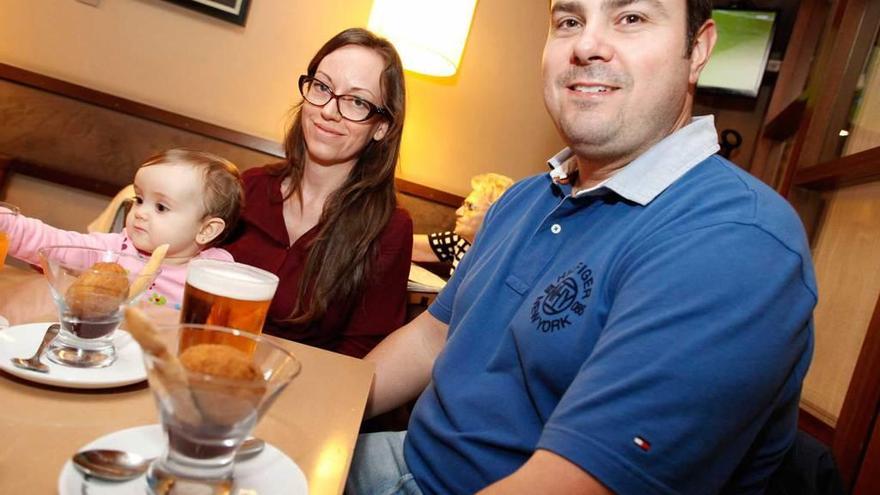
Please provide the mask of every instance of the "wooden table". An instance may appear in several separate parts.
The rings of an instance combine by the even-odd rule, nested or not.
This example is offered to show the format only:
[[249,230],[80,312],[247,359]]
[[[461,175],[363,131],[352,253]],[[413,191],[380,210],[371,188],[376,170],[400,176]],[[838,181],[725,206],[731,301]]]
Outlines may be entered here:
[[[121,429],[158,422],[158,414],[146,383],[117,388],[94,391],[43,386],[0,372],[0,490],[2,494],[56,494],[58,476],[66,460],[83,445],[101,436]],[[265,439],[292,458],[305,473],[311,494],[340,494],[343,490],[373,374],[372,365],[356,359],[315,348],[278,339],[302,361],[302,372],[281,395],[257,427],[255,434]],[[7,266],[0,273],[0,312],[14,324],[45,320],[47,309],[51,311],[48,287],[39,274]]]

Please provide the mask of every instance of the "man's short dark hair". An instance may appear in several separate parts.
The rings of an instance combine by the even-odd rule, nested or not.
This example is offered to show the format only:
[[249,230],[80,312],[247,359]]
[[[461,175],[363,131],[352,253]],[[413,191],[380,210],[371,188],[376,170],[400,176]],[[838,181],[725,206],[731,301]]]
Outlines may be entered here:
[[698,31],[705,22],[711,18],[712,10],[712,0],[687,0],[687,35],[686,56],[690,56],[692,52]]

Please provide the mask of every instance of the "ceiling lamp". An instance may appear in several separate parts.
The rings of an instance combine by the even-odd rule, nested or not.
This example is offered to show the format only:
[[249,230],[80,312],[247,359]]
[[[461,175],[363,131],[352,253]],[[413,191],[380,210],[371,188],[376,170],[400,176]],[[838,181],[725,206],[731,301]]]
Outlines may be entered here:
[[470,27],[477,0],[374,0],[368,24],[370,30],[390,40],[395,46],[401,57],[405,69],[427,75],[445,77],[454,75],[457,71]]

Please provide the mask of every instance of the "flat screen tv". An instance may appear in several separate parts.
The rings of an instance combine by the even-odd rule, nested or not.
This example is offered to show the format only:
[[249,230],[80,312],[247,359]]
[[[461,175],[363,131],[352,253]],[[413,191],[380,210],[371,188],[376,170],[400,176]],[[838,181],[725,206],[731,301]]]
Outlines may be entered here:
[[724,9],[713,9],[713,18],[716,22],[718,38],[714,51],[698,82],[698,88],[753,97],[757,96],[767,64],[773,39],[776,13],[771,11]]

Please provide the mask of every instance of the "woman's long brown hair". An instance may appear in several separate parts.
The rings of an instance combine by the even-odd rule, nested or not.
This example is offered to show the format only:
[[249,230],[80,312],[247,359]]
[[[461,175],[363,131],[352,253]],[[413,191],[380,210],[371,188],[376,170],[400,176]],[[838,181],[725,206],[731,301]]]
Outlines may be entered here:
[[[378,250],[377,241],[397,205],[394,182],[394,174],[398,159],[405,111],[405,94],[403,68],[399,56],[391,43],[364,29],[352,28],[339,33],[322,46],[308,65],[307,75],[314,76],[320,63],[327,55],[344,46],[357,45],[373,50],[383,58],[385,66],[380,78],[380,88],[383,95],[383,106],[390,114],[389,128],[383,139],[369,141],[343,185],[327,198],[319,223],[320,230],[311,244],[290,321],[297,323],[307,323],[321,318],[331,303],[347,312],[353,308],[371,271],[371,262]],[[285,195],[285,200],[299,192],[304,172],[306,149],[302,126],[301,103],[297,107],[285,140],[287,160],[275,170],[276,174],[289,178],[291,185]],[[378,114],[375,118],[386,118]]]

